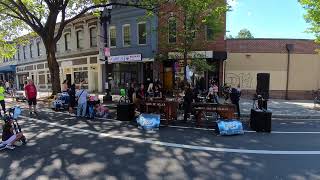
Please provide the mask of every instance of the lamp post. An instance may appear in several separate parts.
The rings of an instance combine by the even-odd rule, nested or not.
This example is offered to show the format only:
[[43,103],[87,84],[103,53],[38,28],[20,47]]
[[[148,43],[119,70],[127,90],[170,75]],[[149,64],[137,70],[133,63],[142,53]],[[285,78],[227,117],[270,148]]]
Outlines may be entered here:
[[104,47],[103,49],[105,57],[104,62],[105,60],[105,74],[106,78],[105,83],[107,83],[107,87],[104,86],[104,87],[106,90],[106,94],[103,98],[104,102],[112,99],[110,92],[110,87],[108,79],[108,74],[109,74],[107,66],[108,66],[108,58],[105,54],[105,48],[106,48],[110,47],[107,45],[109,44],[108,39],[108,24],[112,23],[111,22],[111,7],[107,6],[109,7],[102,8],[104,9],[100,11],[100,23],[103,27],[104,39]]

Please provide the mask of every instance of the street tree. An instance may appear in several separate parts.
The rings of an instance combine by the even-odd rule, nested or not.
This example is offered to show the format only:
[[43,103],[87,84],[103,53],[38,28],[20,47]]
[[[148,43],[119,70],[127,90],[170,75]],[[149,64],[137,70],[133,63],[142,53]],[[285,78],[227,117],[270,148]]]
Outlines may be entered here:
[[[160,40],[159,47],[162,52],[175,51],[183,54],[184,68],[184,80],[187,80],[187,74],[186,67],[188,63],[188,59],[192,51],[201,50],[205,47],[205,36],[213,41],[216,37],[223,36],[225,31],[225,18],[226,12],[229,8],[229,7],[224,0],[175,0],[161,6],[158,12],[159,22],[160,22],[158,31],[159,31]],[[202,62],[204,63],[198,62],[193,65],[202,67],[208,63]],[[209,29],[210,34],[205,35],[205,28]],[[204,62],[205,59],[201,58]]]
[[60,87],[59,68],[55,53],[56,51],[56,43],[61,38],[65,26],[73,21],[89,12],[92,13],[99,8],[116,5],[125,6],[130,6],[139,8],[143,8],[149,11],[154,11],[160,4],[165,3],[169,0],[121,0],[117,1],[115,0],[111,1],[105,0],[0,0],[0,57],[6,57],[13,56],[15,52],[16,41],[23,31],[28,31],[34,33],[42,39],[46,52],[48,67],[50,72],[52,85],[52,94],[55,94],[61,91]]
[[253,39],[254,37],[249,30],[244,28],[245,29],[242,29],[239,31],[237,36],[236,37],[236,38],[241,39]]
[[316,34],[315,35],[317,44],[318,43],[320,43],[320,1],[318,0],[298,0],[306,11],[306,13],[304,16],[306,20],[311,26],[308,30],[308,32]]

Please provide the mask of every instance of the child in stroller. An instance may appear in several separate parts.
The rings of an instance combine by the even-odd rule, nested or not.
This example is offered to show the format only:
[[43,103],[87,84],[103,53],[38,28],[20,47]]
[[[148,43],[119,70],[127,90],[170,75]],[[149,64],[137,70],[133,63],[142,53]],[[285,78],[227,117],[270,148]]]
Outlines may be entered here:
[[14,149],[15,147],[15,143],[20,141],[24,144],[26,143],[26,139],[21,130],[21,128],[18,123],[17,120],[18,117],[21,112],[21,109],[18,107],[13,107],[15,108],[11,108],[8,110],[9,114],[4,116],[4,120],[5,124],[3,126],[2,138],[2,142],[0,144],[0,150],[3,149],[7,148],[8,149]]

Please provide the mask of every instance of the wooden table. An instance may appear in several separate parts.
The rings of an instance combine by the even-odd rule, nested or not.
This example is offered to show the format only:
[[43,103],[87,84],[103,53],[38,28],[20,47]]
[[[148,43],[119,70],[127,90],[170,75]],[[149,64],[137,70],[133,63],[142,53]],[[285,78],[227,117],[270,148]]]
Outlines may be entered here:
[[170,121],[177,119],[177,109],[179,104],[175,101],[159,100],[146,100],[143,104],[145,107],[145,112],[148,113],[154,113],[155,109],[157,112],[157,113],[161,113],[161,110],[164,114],[164,116],[166,120],[166,124],[168,125]]
[[201,126],[201,118],[204,113],[205,115],[205,112],[215,112],[225,119],[231,119],[235,118],[235,116],[234,114],[236,110],[236,106],[232,104],[223,104],[209,103],[205,103],[199,102],[201,103],[192,103],[192,110],[195,111],[197,126]]

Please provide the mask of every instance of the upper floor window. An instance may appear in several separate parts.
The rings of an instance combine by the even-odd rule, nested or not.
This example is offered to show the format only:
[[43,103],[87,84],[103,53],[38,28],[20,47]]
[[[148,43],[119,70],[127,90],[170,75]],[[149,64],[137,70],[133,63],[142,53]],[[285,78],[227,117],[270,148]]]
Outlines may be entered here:
[[71,34],[69,33],[68,33],[64,35],[65,41],[65,49],[66,51],[71,50],[70,47],[71,43],[70,45],[71,40],[70,42],[71,38]]
[[26,46],[23,46],[23,58],[26,59]]
[[30,54],[30,58],[33,58],[32,48],[32,44],[29,45]]
[[58,41],[57,43],[56,41],[55,48],[55,52],[58,52],[56,53],[60,52],[60,41]]
[[95,27],[91,27],[89,31],[90,31],[90,47],[97,47],[97,28]]
[[40,47],[40,41],[38,41],[36,42],[37,50],[37,55],[40,56],[41,56]]
[[126,47],[130,46],[131,44],[131,31],[130,26],[128,23],[127,25],[123,25],[123,46]]
[[214,39],[214,35],[213,28],[208,26],[206,26],[206,40],[209,41],[213,41]]
[[138,23],[138,44],[141,45],[145,45],[147,42],[147,32],[146,23],[144,22],[142,23]]
[[116,47],[116,27],[115,26],[111,26],[109,29],[109,43],[110,47]]
[[76,31],[77,45],[78,50],[79,49],[83,49],[84,47],[84,35],[83,30],[78,30]]
[[169,17],[168,24],[168,34],[169,40],[168,38],[169,43],[176,43],[177,39],[177,22],[175,17],[171,17],[170,19]]

